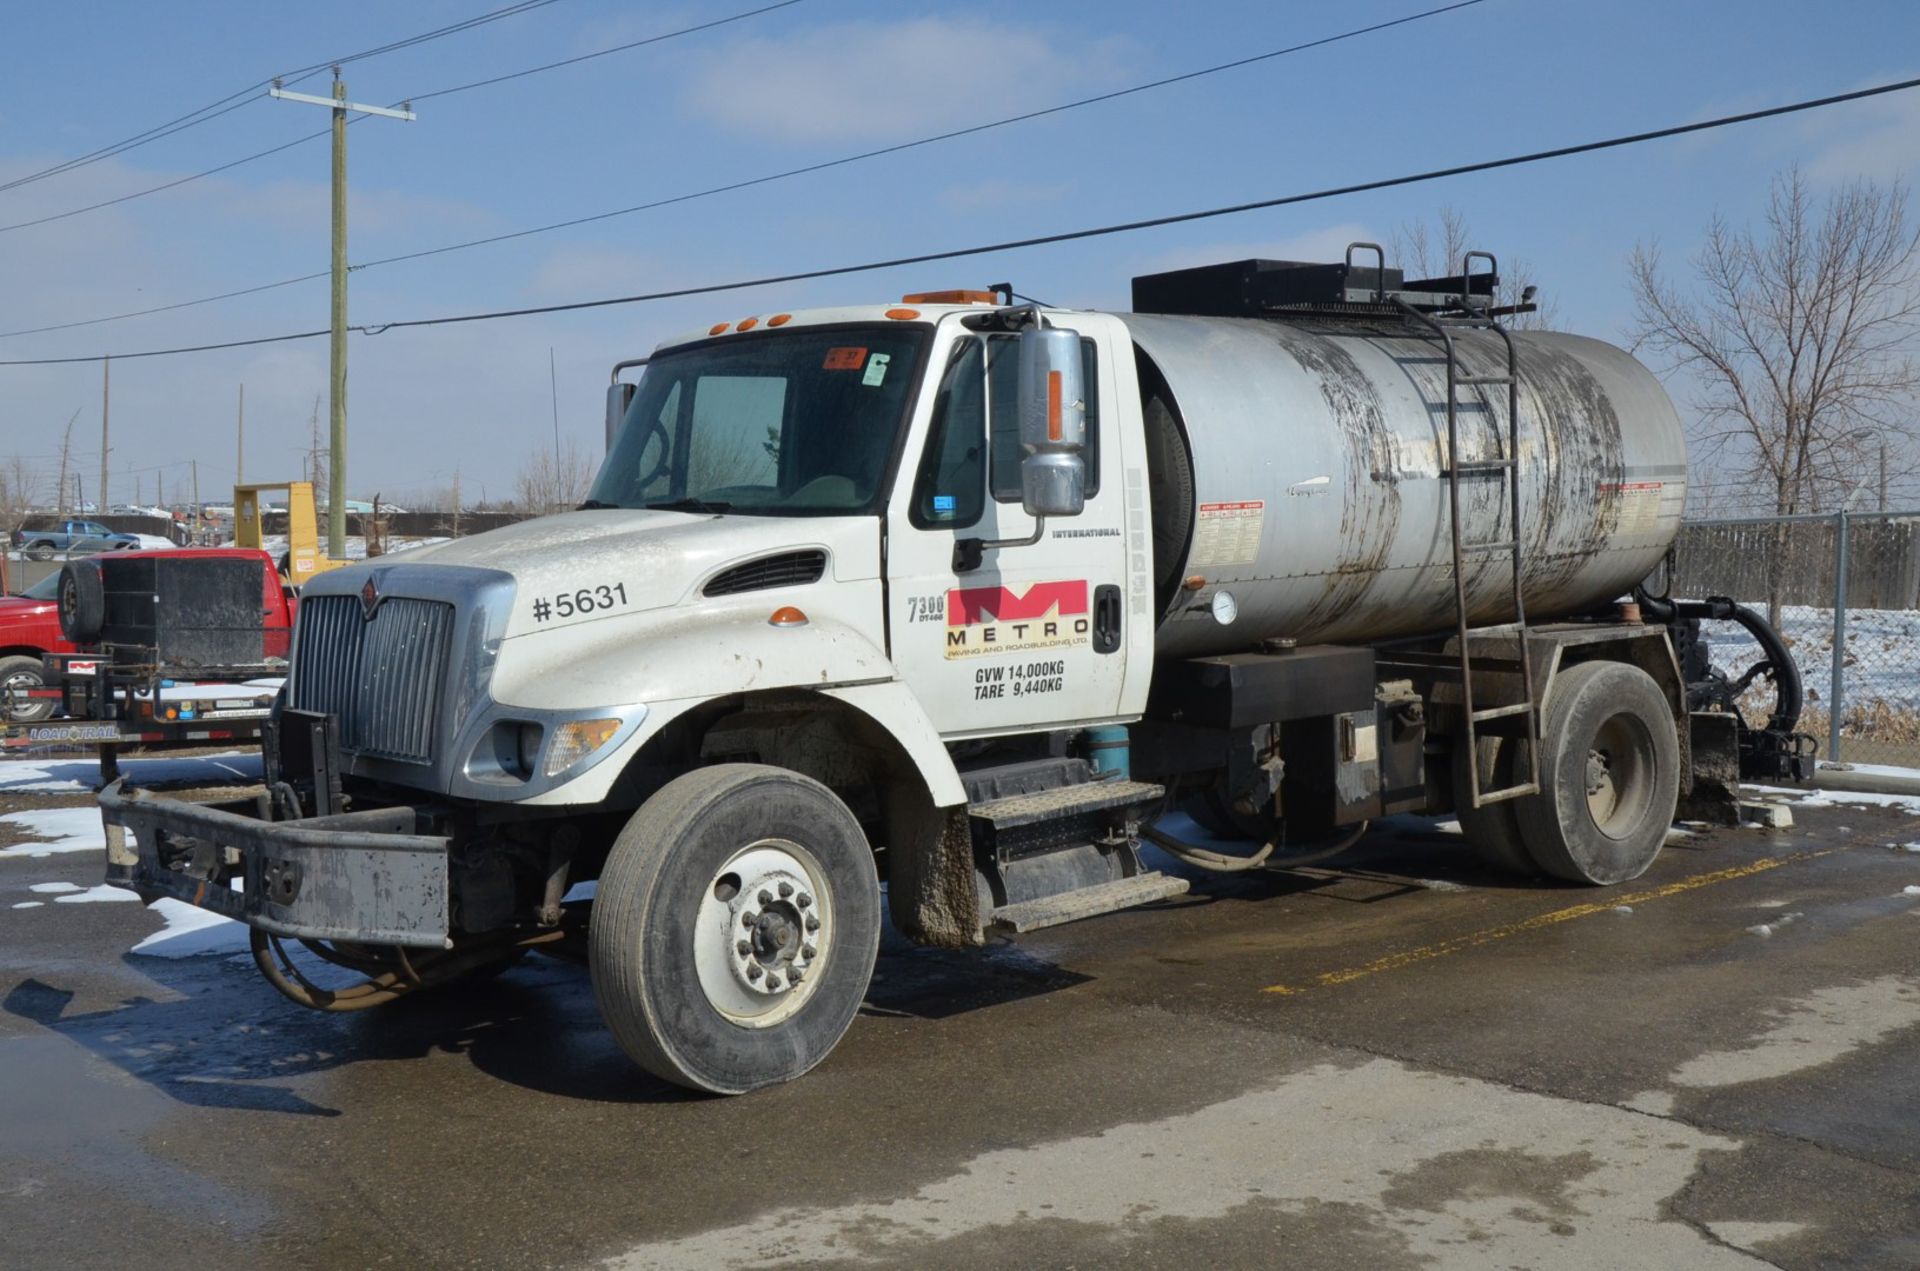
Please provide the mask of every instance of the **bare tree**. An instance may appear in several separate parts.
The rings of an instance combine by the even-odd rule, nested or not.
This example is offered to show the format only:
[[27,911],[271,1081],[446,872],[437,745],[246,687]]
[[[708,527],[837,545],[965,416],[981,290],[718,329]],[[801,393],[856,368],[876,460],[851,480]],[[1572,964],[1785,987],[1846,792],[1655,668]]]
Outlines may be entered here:
[[[1477,241],[1465,217],[1456,207],[1441,206],[1432,225],[1419,221],[1404,222],[1394,230],[1388,242],[1389,264],[1397,264],[1409,277],[1430,278],[1460,273],[1467,250],[1487,249],[1487,243]],[[1504,320],[1509,327],[1524,330],[1553,328],[1557,316],[1551,300],[1540,297],[1536,272],[1527,260],[1516,257],[1500,261],[1500,279],[1493,299],[1497,306],[1518,305],[1527,289],[1535,289],[1532,311],[1508,315]]]
[[1857,182],[1837,190],[1818,206],[1797,168],[1775,179],[1762,230],[1736,229],[1716,216],[1691,264],[1694,285],[1690,295],[1663,281],[1658,247],[1641,246],[1632,259],[1632,278],[1638,306],[1637,344],[1665,357],[1692,381],[1700,453],[1759,494],[1755,502],[1776,515],[1816,512],[1836,505],[1857,487],[1861,473],[1876,468],[1879,444],[1906,440],[1904,414],[1920,381],[1909,353],[1920,306],[1920,239],[1908,225],[1905,186]]
[[22,526],[35,504],[35,495],[38,484],[37,474],[23,456],[13,455],[0,470],[0,533],[8,533]]
[[312,483],[316,508],[326,508],[329,499],[330,453],[322,444],[319,422],[321,398],[316,392],[310,414],[309,427],[310,441],[303,468],[306,473],[306,479]]
[[558,451],[542,448],[531,455],[516,478],[515,510],[540,515],[576,508],[587,497],[594,475],[594,465],[572,440],[567,440]]
[[1920,380],[1909,354],[1920,303],[1920,239],[1908,223],[1906,187],[1856,180],[1817,201],[1797,167],[1775,178],[1761,227],[1736,228],[1716,214],[1690,264],[1690,285],[1683,289],[1664,276],[1658,246],[1642,244],[1632,256],[1631,276],[1637,302],[1636,345],[1663,357],[1692,387],[1694,461],[1723,469],[1723,483],[1747,494],[1749,503],[1781,516],[1838,507],[1859,487],[1862,474],[1876,471],[1880,445],[1904,454],[1910,428],[1904,418]]

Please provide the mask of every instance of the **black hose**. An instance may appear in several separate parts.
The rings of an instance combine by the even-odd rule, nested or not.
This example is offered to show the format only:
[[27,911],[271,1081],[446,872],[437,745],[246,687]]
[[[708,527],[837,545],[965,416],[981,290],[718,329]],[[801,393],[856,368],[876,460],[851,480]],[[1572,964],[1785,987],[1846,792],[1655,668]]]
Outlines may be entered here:
[[1645,616],[1664,626],[1683,620],[1734,621],[1753,635],[1772,674],[1777,702],[1767,727],[1782,734],[1791,734],[1797,726],[1804,704],[1803,688],[1798,666],[1780,635],[1761,614],[1726,597],[1710,597],[1702,601],[1675,601],[1653,597],[1637,587],[1634,595]]

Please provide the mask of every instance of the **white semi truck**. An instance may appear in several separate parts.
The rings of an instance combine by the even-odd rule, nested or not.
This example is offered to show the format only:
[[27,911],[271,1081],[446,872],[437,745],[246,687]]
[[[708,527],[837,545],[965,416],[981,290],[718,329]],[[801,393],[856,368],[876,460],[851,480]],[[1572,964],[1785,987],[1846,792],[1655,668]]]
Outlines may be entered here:
[[[1809,763],[1792,664],[1762,621],[1724,600],[1686,605],[1637,590],[1674,543],[1687,480],[1679,420],[1658,382],[1626,352],[1589,338],[1505,329],[1489,256],[1444,279],[1410,280],[1362,244],[1337,265],[1247,261],[1136,279],[1131,314],[1014,305],[1011,290],[908,295],[901,304],[786,312],[718,323],[614,369],[605,464],[580,510],[327,573],[305,587],[286,694],[267,746],[267,793],[241,806],[188,806],[116,784],[102,794],[111,882],[213,908],[251,924],[261,972],[303,1006],[353,1010],[507,963],[533,946],[584,947],[605,1021],[639,1065],[677,1084],[730,1094],[797,1077],[822,1060],[851,1024],[874,967],[884,908],[909,939],[954,948],[1177,895],[1189,882],[1149,867],[1143,839],[1203,870],[1287,866],[1342,850],[1380,815],[1454,813],[1493,867],[1605,886],[1647,869],[1683,796],[1703,797],[1741,775],[1803,776]],[[1701,619],[1740,620],[1760,634],[1777,709],[1753,725],[1697,639]],[[365,977],[349,988],[323,988],[286,946],[292,941]],[[1185,841],[1155,821],[1175,806],[1246,851]],[[563,900],[585,880],[598,881],[590,909]]]

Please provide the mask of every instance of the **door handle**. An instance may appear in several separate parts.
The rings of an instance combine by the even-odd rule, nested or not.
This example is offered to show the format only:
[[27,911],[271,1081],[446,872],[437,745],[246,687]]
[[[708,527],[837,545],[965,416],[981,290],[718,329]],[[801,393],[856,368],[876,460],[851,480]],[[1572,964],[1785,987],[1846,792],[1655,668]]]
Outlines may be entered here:
[[1103,654],[1112,653],[1120,649],[1123,608],[1120,588],[1115,585],[1099,585],[1095,591],[1093,641],[1094,652]]

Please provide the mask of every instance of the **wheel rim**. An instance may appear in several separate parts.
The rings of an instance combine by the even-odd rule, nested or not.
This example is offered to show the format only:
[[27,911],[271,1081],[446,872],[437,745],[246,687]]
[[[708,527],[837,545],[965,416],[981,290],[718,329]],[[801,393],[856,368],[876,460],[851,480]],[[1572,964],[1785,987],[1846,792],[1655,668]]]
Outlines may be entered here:
[[714,873],[703,892],[694,932],[695,965],[701,989],[716,1012],[744,1027],[762,1028],[775,1025],[797,1013],[816,990],[831,957],[833,930],[832,901],[821,866],[804,847],[784,839],[761,839],[742,848]]
[[1654,746],[1643,720],[1625,712],[1609,718],[1601,724],[1588,751],[1586,763],[1587,809],[1600,832],[1615,840],[1629,838],[1640,824],[1651,797]]
[[29,697],[25,693],[44,686],[43,678],[34,672],[22,670],[8,675],[0,683],[0,714],[10,720],[33,722],[51,713],[52,705]]

